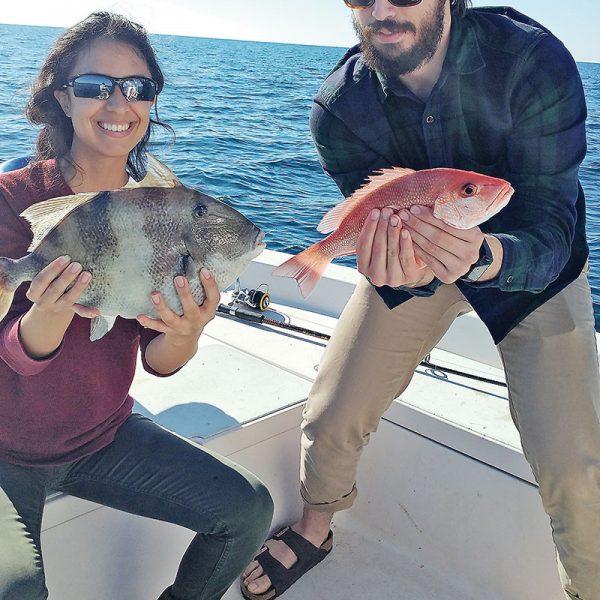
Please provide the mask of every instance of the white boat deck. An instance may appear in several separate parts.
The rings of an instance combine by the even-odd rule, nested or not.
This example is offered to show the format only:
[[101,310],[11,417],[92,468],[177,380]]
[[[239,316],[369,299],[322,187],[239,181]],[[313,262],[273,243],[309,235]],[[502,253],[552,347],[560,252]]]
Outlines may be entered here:
[[[352,600],[370,596],[385,600],[476,600],[563,600],[556,572],[550,528],[509,414],[506,388],[419,368],[406,393],[392,404],[362,459],[358,482],[359,496],[355,507],[335,517],[335,551],[308,576],[286,593],[285,599]],[[265,326],[258,326],[219,316],[206,327],[197,356],[179,373],[167,379],[155,379],[139,369],[133,389],[139,411],[180,434],[193,437],[253,470],[267,483],[276,505],[273,528],[289,522],[301,513],[298,491],[298,453],[301,412],[326,343],[322,340]],[[153,600],[170,581],[191,533],[180,528],[124,514],[65,496],[49,501],[44,521],[43,543],[51,600]],[[272,307],[286,314],[294,324],[330,334],[356,276],[351,270],[331,266],[310,307],[302,308],[294,281],[268,279],[272,264],[282,261],[276,253],[265,253],[246,275],[241,285],[254,287],[265,282],[277,287]],[[495,348],[479,320],[468,315],[460,318],[431,356],[431,362],[502,381],[503,375]],[[226,600],[241,599],[236,585],[226,594]],[[93,544],[89,537],[90,526],[95,528]]]

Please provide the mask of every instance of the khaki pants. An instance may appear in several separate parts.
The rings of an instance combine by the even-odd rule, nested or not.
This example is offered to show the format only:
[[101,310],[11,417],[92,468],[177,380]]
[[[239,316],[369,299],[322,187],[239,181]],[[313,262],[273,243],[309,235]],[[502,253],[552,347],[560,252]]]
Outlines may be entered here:
[[[551,520],[554,540],[558,551],[562,581],[569,598],[600,600],[600,383],[591,296],[586,273],[522,321],[498,346],[506,372],[511,413],[521,436],[524,452],[538,483],[544,507]],[[350,507],[356,494],[355,479],[360,455],[391,401],[406,389],[418,364],[436,344],[457,316],[472,309],[456,285],[442,285],[432,297],[414,298],[390,311],[370,285],[363,280],[348,303],[325,353],[304,413],[302,442],[301,493],[309,508],[332,513]]]

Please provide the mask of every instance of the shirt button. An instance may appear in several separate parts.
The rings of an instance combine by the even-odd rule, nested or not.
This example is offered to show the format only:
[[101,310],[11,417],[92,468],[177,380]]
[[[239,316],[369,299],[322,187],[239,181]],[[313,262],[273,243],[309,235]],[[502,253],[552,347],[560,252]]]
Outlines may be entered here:
[[436,118],[432,115],[428,115],[425,120],[427,124],[431,124],[434,123],[435,119]]
[[507,277],[506,282],[508,284],[512,283],[513,279],[513,276],[512,275]]

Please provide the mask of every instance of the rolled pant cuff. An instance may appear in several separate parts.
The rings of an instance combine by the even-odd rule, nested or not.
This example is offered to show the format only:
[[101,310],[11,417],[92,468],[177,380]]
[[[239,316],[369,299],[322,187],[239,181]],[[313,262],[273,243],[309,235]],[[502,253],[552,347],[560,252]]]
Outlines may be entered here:
[[316,512],[328,512],[333,513],[350,508],[354,503],[357,493],[357,489],[355,485],[350,493],[338,500],[332,502],[318,503],[310,499],[310,496],[302,484],[300,487],[300,493],[304,502],[307,507]]

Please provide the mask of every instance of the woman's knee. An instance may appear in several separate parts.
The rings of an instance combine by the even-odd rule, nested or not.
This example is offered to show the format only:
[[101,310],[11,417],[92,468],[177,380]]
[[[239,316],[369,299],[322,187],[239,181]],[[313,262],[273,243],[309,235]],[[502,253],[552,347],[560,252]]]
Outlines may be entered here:
[[225,519],[230,535],[237,537],[241,536],[263,541],[270,527],[274,509],[273,501],[270,493],[266,486],[257,478],[251,476],[246,478],[246,483],[236,496],[236,502],[228,504],[228,511]]
[[19,561],[13,559],[9,561],[0,560],[0,600],[46,600],[48,596],[44,581],[43,573],[35,564]]

